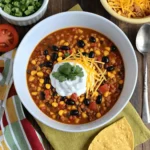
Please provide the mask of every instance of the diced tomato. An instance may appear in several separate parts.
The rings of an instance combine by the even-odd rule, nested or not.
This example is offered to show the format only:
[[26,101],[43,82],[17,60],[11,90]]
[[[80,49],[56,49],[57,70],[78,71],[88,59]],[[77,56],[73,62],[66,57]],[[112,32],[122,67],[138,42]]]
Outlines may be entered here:
[[97,110],[97,106],[96,102],[91,102],[89,106],[89,110],[90,109],[94,111]]
[[110,60],[116,58],[116,54],[113,52],[112,51],[109,55],[109,58]]
[[63,104],[63,105],[59,103],[58,105],[59,109],[65,109],[65,104]]
[[16,47],[19,41],[19,36],[15,28],[12,26],[8,24],[1,24],[0,27],[0,50],[1,52],[5,52],[13,49]]
[[74,93],[71,95],[71,99],[75,101],[77,100],[77,95],[78,94]]
[[91,43],[92,48],[93,47],[96,47],[97,45],[97,43]]
[[50,90],[46,90],[44,91],[45,95],[45,97],[47,100],[50,96]]
[[46,112],[46,106],[42,107],[40,109],[44,112]]
[[99,91],[102,95],[103,94],[108,91],[109,91],[110,87],[111,86],[107,84],[103,84],[105,85],[100,86]]
[[72,50],[69,50],[69,53],[72,54]]

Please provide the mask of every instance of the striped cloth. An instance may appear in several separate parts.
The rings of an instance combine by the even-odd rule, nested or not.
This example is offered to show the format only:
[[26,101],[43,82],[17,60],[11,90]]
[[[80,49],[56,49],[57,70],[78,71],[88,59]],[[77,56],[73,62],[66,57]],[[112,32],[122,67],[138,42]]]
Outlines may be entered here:
[[[15,51],[11,51],[3,56],[4,57],[0,57],[0,73],[2,73],[3,78],[0,82],[0,100],[2,100],[7,101],[4,103],[5,107],[5,111],[1,120],[0,127],[0,150],[44,150],[44,146],[43,145],[40,137],[31,124],[26,118],[24,113],[23,110],[22,105],[19,98],[16,94],[16,92],[14,86],[15,85],[11,85],[12,73],[13,60],[15,53]],[[10,89],[10,90],[7,89],[11,88]]]

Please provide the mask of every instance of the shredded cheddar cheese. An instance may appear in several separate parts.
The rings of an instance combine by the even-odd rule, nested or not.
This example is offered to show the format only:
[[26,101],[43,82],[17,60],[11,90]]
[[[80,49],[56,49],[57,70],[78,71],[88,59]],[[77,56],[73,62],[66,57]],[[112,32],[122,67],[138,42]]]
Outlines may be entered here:
[[104,80],[106,81],[105,74],[106,74],[106,70],[105,69],[101,69],[98,65],[99,62],[100,64],[104,65],[104,63],[99,61],[96,61],[95,58],[90,58],[83,55],[81,54],[83,53],[79,52],[75,54],[73,53],[69,56],[63,60],[58,63],[67,62],[74,62],[75,64],[77,63],[83,66],[85,70],[87,73],[86,90],[86,98],[93,97],[93,93],[98,90],[98,89]]
[[110,5],[113,10],[114,10],[119,14],[126,17],[131,18],[140,18],[145,17],[150,15],[150,0],[107,0],[109,5]]

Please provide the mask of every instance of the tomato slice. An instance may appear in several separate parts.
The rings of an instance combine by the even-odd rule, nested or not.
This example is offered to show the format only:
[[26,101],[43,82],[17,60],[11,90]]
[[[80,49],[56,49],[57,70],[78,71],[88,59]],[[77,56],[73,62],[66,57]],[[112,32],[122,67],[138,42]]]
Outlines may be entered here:
[[17,45],[19,41],[19,36],[15,28],[12,26],[8,24],[1,24],[0,27],[0,52],[4,52],[14,49]]
[[100,86],[99,91],[102,95],[103,94],[108,91],[109,91],[110,87],[108,84],[103,84],[105,85]]
[[77,95],[78,94],[74,93],[71,95],[71,99],[75,101],[77,100]]

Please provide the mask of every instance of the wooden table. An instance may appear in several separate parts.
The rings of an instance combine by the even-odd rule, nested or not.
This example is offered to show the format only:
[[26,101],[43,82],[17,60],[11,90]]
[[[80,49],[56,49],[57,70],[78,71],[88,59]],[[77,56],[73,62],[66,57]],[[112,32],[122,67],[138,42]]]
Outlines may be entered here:
[[[79,3],[84,11],[86,11],[98,14],[105,17],[113,22],[123,30],[130,40],[136,51],[135,44],[135,39],[137,32],[141,25],[134,25],[128,24],[118,20],[111,16],[105,11],[100,2],[100,0],[49,0],[49,4],[48,9],[45,15],[42,19],[43,19],[53,14],[60,13],[58,12],[66,11],[72,7],[76,4]],[[133,95],[131,99],[131,102],[141,117],[142,107],[142,92],[143,86],[142,63],[142,55],[135,51],[137,56],[139,72],[137,85]],[[33,118],[25,109],[25,114],[26,112],[27,117],[32,123],[39,132],[41,134],[46,150],[48,150],[52,149],[50,145],[43,134]],[[20,41],[32,26],[22,27],[16,26],[17,32],[18,30],[20,37]],[[150,141],[147,142],[135,148],[135,150],[150,150]],[[7,23],[1,16],[0,19],[0,24],[3,23]],[[149,56],[149,60],[148,65],[150,66],[150,58]],[[150,87],[150,79],[148,83],[149,85],[149,89]],[[149,75],[150,73],[150,68],[149,66]],[[150,130],[150,125],[148,125],[148,126]],[[149,96],[150,94],[150,89],[149,91]]]

